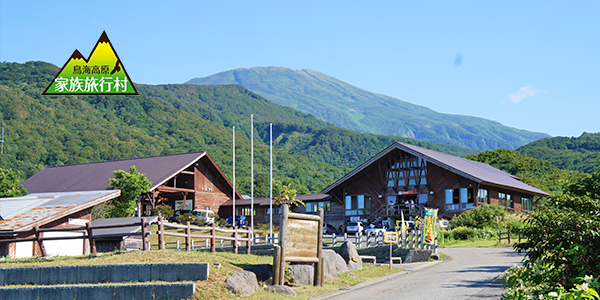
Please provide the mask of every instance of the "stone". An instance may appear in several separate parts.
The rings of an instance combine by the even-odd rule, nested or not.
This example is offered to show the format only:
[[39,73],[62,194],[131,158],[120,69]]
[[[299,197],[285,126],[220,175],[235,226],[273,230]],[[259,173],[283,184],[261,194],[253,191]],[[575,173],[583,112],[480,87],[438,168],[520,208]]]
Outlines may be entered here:
[[270,286],[265,288],[265,291],[272,292],[280,294],[291,295],[297,295],[297,292],[296,292],[288,286],[284,285],[273,285],[275,286]]
[[406,263],[410,263],[428,261],[431,256],[432,252],[432,250],[427,250],[411,249],[408,254],[404,262]]
[[270,264],[258,264],[254,265],[244,265],[243,268],[244,270],[252,272],[256,275],[258,281],[263,282],[267,281],[268,279],[272,278],[273,274],[273,266]]
[[243,295],[247,296],[255,292],[259,288],[257,279],[256,275],[252,272],[248,271],[244,271],[238,270],[226,279],[225,283],[225,287],[230,291],[234,293]]
[[336,269],[337,274],[338,273],[343,273],[348,271],[348,267],[345,261],[342,257],[342,256],[337,253],[333,250],[329,249],[324,249],[322,253],[324,262],[325,262],[324,267],[328,264],[324,261],[329,261],[332,262]]
[[362,261],[358,253],[354,244],[350,242],[346,241],[340,246],[339,253],[346,263],[348,270],[362,270]]
[[286,267],[290,271],[290,275],[288,283],[295,285],[312,285],[314,282],[314,266],[311,264],[294,264]]

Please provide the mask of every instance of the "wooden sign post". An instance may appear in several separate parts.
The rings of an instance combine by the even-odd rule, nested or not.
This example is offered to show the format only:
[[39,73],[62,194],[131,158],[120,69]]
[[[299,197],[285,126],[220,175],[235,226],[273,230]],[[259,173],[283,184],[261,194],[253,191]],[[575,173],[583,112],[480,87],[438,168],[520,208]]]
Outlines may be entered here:
[[391,270],[392,266],[393,256],[392,257],[393,252],[392,250],[392,246],[395,242],[397,245],[398,241],[398,233],[396,232],[386,231],[384,237],[384,241],[385,243],[389,243],[390,247],[389,263],[389,267]]
[[[293,213],[289,212],[289,206],[285,203],[282,208],[283,212],[280,224],[280,236],[279,240],[280,246],[280,252],[274,254],[276,262],[274,262],[274,276],[273,285],[284,285],[285,263],[289,262],[314,263],[315,270],[314,279],[314,286],[323,286],[323,265],[322,250],[323,218],[324,214],[323,209],[319,209],[319,215],[301,214]],[[277,246],[274,251],[277,251]]]

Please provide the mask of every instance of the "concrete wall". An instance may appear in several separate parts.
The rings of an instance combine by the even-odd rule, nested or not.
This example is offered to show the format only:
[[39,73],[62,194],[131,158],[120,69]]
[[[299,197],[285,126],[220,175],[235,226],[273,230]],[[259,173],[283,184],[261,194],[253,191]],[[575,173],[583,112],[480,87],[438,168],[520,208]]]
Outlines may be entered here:
[[[200,281],[208,279],[209,271],[209,267],[208,263],[160,263],[156,264],[130,264],[108,265],[90,265],[43,267],[5,268],[0,268],[0,286],[5,285],[17,285],[30,284],[43,285],[66,284],[96,283],[111,282],[133,282],[162,281]],[[0,299],[11,299],[1,297]]]

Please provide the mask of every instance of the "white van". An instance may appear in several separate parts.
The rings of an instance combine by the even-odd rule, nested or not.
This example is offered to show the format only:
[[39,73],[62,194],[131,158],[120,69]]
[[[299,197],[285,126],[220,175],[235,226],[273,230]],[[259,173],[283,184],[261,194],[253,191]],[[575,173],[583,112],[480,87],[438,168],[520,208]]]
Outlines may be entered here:
[[200,220],[203,220],[207,225],[211,225],[214,223],[215,219],[215,213],[211,210],[195,210],[191,213],[194,215]]

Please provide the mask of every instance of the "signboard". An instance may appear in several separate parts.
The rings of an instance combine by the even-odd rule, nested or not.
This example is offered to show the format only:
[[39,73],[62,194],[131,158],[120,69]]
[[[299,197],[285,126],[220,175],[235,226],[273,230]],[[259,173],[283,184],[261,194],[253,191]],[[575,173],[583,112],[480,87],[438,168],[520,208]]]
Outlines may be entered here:
[[[186,201],[183,200],[179,200],[175,201],[175,210],[192,210],[192,200],[190,199]],[[184,202],[186,202],[187,205],[184,205]]]
[[427,208],[425,211],[424,224],[423,243],[433,245],[435,242],[435,225],[437,221],[437,213],[438,209],[431,209]]
[[352,217],[350,217],[350,221],[352,222],[356,222],[360,221],[360,217],[356,216]]
[[401,195],[408,195],[413,194],[416,192],[412,191],[399,191],[398,194]]
[[398,236],[397,232],[387,231],[384,235],[384,242],[387,243],[398,243]]
[[315,263],[314,286],[323,286],[323,266],[322,251],[323,217],[324,213],[322,208],[319,209],[319,215],[291,213],[286,203],[282,208],[280,235],[279,239],[281,247],[275,247],[274,254],[273,280],[275,285],[284,285],[285,263],[288,262]]

